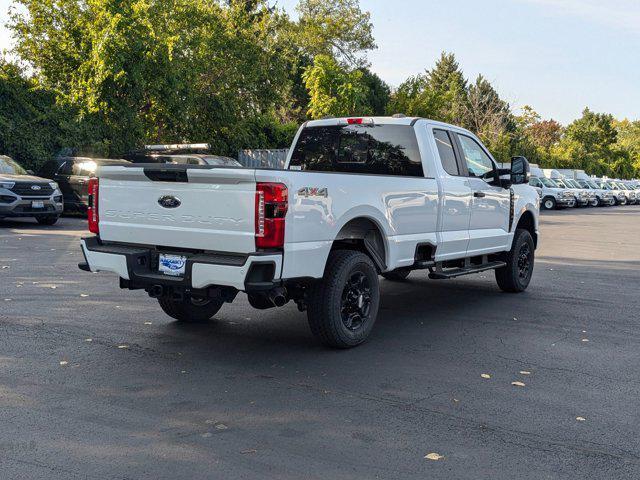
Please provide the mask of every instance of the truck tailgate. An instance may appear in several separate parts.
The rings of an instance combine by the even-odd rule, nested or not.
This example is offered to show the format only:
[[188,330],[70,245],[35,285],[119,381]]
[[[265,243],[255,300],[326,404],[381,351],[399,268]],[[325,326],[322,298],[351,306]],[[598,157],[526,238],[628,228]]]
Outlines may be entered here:
[[103,241],[171,247],[178,249],[197,249],[222,252],[249,253],[255,251],[255,169],[197,167],[178,165],[139,164],[132,167],[105,167],[98,172],[100,185],[99,198],[100,236]]

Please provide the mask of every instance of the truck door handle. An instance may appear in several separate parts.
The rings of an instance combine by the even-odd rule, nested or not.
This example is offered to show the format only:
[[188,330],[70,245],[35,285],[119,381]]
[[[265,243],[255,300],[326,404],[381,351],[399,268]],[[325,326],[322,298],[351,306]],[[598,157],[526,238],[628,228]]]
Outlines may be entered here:
[[481,191],[477,191],[472,195],[477,198],[483,198],[487,195],[483,192]]

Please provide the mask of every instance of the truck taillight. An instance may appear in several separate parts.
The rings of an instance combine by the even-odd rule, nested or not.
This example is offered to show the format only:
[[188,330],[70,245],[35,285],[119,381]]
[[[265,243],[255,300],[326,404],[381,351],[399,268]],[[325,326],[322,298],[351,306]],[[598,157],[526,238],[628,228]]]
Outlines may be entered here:
[[276,183],[268,183],[258,182],[256,186],[255,213],[255,241],[257,249],[280,248],[284,247],[285,225],[285,219],[288,208],[288,189],[284,184]]
[[88,186],[88,205],[87,209],[88,219],[88,228],[91,233],[99,234],[99,216],[98,212],[99,190],[99,179],[94,177],[89,179]]

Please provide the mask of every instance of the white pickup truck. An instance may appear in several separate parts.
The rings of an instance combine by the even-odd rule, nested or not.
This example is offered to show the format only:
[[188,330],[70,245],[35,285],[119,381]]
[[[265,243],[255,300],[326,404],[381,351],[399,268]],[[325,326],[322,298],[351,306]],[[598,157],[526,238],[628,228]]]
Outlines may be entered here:
[[299,129],[283,170],[184,165],[136,164],[101,168],[90,184],[89,229],[96,235],[81,240],[86,262],[79,265],[85,271],[109,271],[119,275],[121,288],[146,290],[169,316],[181,321],[198,321],[212,318],[226,302],[232,302],[239,291],[246,292],[251,306],[261,309],[280,307],[293,300],[301,311],[306,311],[312,332],[326,345],[339,348],[353,347],[365,341],[374,326],[380,302],[379,275],[391,281],[403,281],[413,269],[428,269],[430,279],[444,279],[494,269],[499,288],[510,293],[525,291],[531,279],[538,236],[539,196],[528,183],[529,165],[524,157],[514,157],[510,170],[499,170],[494,159],[477,137],[462,128],[425,119],[396,117],[330,119],[307,122]]

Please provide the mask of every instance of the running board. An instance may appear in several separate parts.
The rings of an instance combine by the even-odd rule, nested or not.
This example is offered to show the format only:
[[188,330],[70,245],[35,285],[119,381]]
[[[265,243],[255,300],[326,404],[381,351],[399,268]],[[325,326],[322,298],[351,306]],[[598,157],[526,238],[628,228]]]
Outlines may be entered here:
[[500,261],[494,261],[476,265],[471,265],[461,268],[454,268],[446,270],[443,270],[441,264],[438,264],[435,270],[431,270],[429,274],[429,279],[450,279],[465,275],[483,272],[484,271],[500,268],[506,266],[506,262]]

